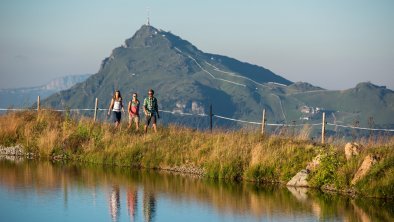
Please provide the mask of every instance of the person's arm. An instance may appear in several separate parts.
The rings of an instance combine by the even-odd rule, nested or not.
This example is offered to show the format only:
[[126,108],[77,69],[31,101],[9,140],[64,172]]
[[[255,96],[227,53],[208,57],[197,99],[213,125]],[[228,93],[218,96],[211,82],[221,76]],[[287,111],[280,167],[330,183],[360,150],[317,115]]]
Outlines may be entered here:
[[108,115],[110,115],[110,112],[114,104],[114,99],[111,99],[111,101],[108,111]]
[[157,115],[157,117],[160,118],[158,106],[158,102],[156,98],[156,100],[155,108]]
[[131,103],[133,102],[129,101],[128,106],[128,113],[131,114],[132,113],[131,108]]
[[125,112],[123,104],[123,100],[121,100],[121,109],[124,114]]
[[144,99],[143,106],[143,110],[145,115],[147,116],[148,114],[147,113],[146,104],[147,106],[146,101],[146,99]]
[[138,99],[137,102],[136,114],[139,114],[140,106],[140,102]]

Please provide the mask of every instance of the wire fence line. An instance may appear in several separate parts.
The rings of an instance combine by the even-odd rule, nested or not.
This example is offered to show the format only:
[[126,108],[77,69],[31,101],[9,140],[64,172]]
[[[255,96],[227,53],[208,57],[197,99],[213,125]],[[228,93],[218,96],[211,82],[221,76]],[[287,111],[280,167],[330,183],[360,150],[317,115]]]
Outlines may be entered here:
[[[294,127],[309,126],[318,126],[323,124],[321,123],[314,123],[296,124],[288,124],[282,123],[284,124],[276,123],[265,123],[265,125],[270,126],[290,126]],[[244,123],[246,123],[258,125],[262,125],[262,122],[258,122],[248,121],[237,119],[226,117],[215,114],[213,116],[218,118],[227,120],[232,121]]]
[[185,116],[195,116],[206,117],[210,115],[204,114],[198,114],[192,113],[188,113],[176,111],[160,110],[159,108],[160,113],[161,112],[173,114],[177,114]]
[[254,122],[248,121],[237,119],[226,117],[214,114],[213,113],[213,117],[217,117],[218,118],[227,120],[232,121],[246,123],[260,125],[262,125],[262,123],[258,122]]
[[[348,125],[344,125],[332,123],[326,123],[327,125],[337,127],[362,130],[377,131],[394,132],[394,129],[376,128],[360,127]],[[266,126],[283,126],[292,127],[315,126],[320,126],[324,123],[306,123],[302,124],[274,123],[265,123]],[[264,124],[261,122],[249,121],[233,118],[228,117],[216,114],[212,114],[212,118],[213,117],[230,121],[249,124],[258,125]],[[177,111],[163,110],[159,110],[160,112],[167,113],[175,115],[188,116],[208,117],[211,115],[203,113],[201,114],[195,113],[188,113]],[[59,112],[67,112],[90,111],[95,111],[95,109],[89,108],[83,108],[79,109],[39,109],[42,110],[49,110]],[[16,111],[37,110],[32,108],[0,108],[0,111]],[[97,111],[107,111],[110,109],[101,108],[97,108]]]
[[361,130],[378,131],[394,132],[394,129],[389,129],[375,128],[371,128],[361,127],[353,126],[343,125],[337,124],[327,123],[327,125],[340,127],[345,128],[357,129]]

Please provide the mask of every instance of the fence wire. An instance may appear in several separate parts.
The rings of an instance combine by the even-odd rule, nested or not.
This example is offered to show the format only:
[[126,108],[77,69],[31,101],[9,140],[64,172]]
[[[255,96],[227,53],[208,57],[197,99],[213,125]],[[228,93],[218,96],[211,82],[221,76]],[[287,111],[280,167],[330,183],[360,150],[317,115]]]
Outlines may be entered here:
[[362,130],[378,131],[394,132],[394,129],[384,129],[370,128],[362,127],[350,126],[337,124],[327,123],[327,125],[340,127],[345,128],[357,129]]
[[[359,127],[354,126],[337,124],[333,123],[325,123],[329,126],[339,127],[346,128],[362,130],[377,131],[394,132],[394,129],[375,128]],[[215,114],[212,114],[213,117],[230,121],[243,123],[257,125],[262,125],[262,123],[260,122],[249,121],[233,118],[223,116]],[[315,123],[295,124],[267,123],[264,125],[271,126],[288,126],[292,127],[313,126],[319,126],[323,123]],[[188,113],[178,111],[160,110],[160,112],[167,113],[174,115],[189,116],[208,117],[210,116],[206,114]],[[59,112],[68,112],[89,111],[93,111],[96,109],[88,108],[81,109],[39,109],[42,110],[49,110]],[[35,110],[37,109],[29,108],[0,108],[0,111],[18,111]],[[98,108],[97,111],[108,111],[109,109],[102,108]]]

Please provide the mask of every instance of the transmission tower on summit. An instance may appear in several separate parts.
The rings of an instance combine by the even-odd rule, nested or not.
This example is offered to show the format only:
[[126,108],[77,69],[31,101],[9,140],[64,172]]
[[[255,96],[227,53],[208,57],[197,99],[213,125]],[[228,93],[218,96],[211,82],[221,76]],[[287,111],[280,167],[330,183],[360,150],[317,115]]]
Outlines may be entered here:
[[147,7],[147,20],[146,25],[149,26],[150,26],[150,16],[149,18],[150,14],[149,7]]

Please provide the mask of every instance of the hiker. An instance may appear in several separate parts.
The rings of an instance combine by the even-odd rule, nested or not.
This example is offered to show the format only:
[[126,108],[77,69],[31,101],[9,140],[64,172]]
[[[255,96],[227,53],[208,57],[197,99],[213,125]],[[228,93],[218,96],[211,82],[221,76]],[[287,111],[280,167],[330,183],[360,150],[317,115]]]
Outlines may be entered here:
[[131,99],[128,104],[129,122],[128,128],[131,128],[133,121],[135,122],[137,132],[139,129],[139,119],[140,121],[139,115],[139,111],[140,103],[137,97],[137,93],[133,93],[132,97],[132,101]]
[[108,117],[110,114],[111,109],[112,110],[113,118],[115,123],[115,127],[116,129],[119,125],[121,120],[121,110],[124,114],[125,111],[124,110],[122,98],[119,90],[116,90],[111,101],[108,112]]
[[152,121],[152,125],[155,132],[157,132],[156,124],[157,118],[160,118],[159,114],[158,105],[157,99],[152,95],[154,95],[154,91],[151,89],[149,89],[148,93],[148,97],[145,98],[143,104],[143,108],[145,115],[145,121],[144,132],[147,133],[147,129],[151,121]]

